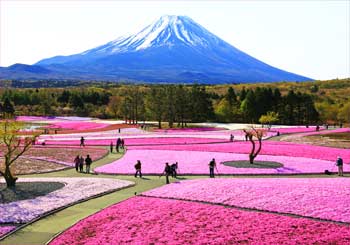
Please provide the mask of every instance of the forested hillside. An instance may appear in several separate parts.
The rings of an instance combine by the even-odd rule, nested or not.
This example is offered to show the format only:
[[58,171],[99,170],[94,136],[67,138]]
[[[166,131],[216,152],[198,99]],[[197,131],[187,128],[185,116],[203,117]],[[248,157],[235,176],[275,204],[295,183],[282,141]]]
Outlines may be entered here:
[[[251,122],[255,123],[262,122],[266,123],[271,122],[285,124],[301,124],[350,122],[350,79],[320,81],[305,83],[280,83],[206,86],[198,85],[141,85],[105,83],[92,83],[79,81],[79,86],[68,86],[72,84],[66,81],[62,84],[69,87],[58,87],[60,82],[54,81],[57,87],[36,88],[14,88],[9,85],[20,84],[15,81],[1,82],[6,86],[0,89],[1,113],[13,113],[17,115],[73,115],[106,118],[120,118],[132,123],[145,120],[166,121],[172,126],[176,123],[183,125],[188,122],[216,121],[225,122]],[[40,81],[41,86],[50,85],[50,81]],[[23,81],[21,87],[26,86]],[[34,83],[28,82],[31,87]]]

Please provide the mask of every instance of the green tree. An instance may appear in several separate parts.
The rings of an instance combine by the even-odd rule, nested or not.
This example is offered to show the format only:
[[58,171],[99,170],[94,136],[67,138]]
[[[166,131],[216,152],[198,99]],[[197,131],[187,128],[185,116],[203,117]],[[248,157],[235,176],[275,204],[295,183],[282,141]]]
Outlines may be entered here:
[[27,137],[23,139],[19,134],[19,128],[23,127],[23,123],[18,122],[11,120],[6,120],[1,122],[0,123],[0,145],[2,146],[4,158],[4,168],[0,168],[0,173],[5,179],[8,188],[14,188],[16,183],[17,179],[12,172],[11,167],[16,161],[19,157],[29,150],[32,144],[33,138],[31,137]]
[[267,112],[267,114],[261,116],[259,120],[260,123],[264,125],[264,124],[266,125],[267,123],[268,127],[271,127],[271,124],[277,122],[279,118],[278,113],[272,111],[268,111],[270,112]]
[[350,123],[350,102],[349,102],[344,105],[343,106],[339,111],[338,114],[338,118],[341,122],[345,122]]
[[151,89],[150,93],[147,94],[146,99],[146,109],[150,118],[155,120],[158,121],[158,126],[159,130],[162,126],[161,123],[165,114],[166,110],[166,104],[164,103],[165,97],[165,92],[163,87],[161,86],[152,86]]
[[2,108],[4,115],[5,118],[12,118],[14,115],[15,110],[13,105],[8,97],[6,97],[3,104]]

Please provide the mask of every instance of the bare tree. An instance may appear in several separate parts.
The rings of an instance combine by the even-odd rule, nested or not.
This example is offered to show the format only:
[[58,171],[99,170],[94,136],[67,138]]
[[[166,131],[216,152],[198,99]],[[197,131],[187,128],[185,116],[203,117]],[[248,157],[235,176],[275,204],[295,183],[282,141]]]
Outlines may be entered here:
[[[254,159],[257,157],[261,150],[262,146],[262,142],[263,136],[264,136],[266,131],[262,129],[255,129],[253,126],[251,129],[247,130],[245,129],[243,130],[246,135],[251,143],[252,143],[252,147],[251,151],[249,155],[249,160],[250,164],[252,164],[254,163]],[[256,143],[254,139],[255,137],[258,141],[258,147],[256,150]]]
[[30,137],[21,137],[19,130],[23,124],[19,122],[12,120],[6,120],[1,122],[0,123],[0,146],[3,151],[4,155],[4,168],[0,168],[0,173],[5,179],[8,188],[14,188],[18,178],[14,176],[12,172],[11,167],[20,156],[30,149],[32,143],[36,136]]

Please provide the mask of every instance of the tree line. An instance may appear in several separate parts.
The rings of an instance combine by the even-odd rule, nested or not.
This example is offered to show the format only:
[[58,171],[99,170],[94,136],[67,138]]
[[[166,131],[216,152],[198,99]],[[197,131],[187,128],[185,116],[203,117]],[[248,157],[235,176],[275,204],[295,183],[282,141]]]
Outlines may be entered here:
[[290,91],[286,94],[282,95],[278,88],[257,87],[253,89],[243,89],[237,92],[230,86],[223,95],[212,91],[210,93],[204,85],[126,85],[117,87],[87,87],[24,89],[0,89],[0,112],[4,114],[25,115],[42,115],[46,116],[65,115],[87,116],[105,118],[123,119],[128,123],[138,123],[148,120],[157,121],[160,128],[163,122],[167,122],[170,127],[176,126],[185,127],[187,123],[212,121],[225,122],[241,122],[258,123],[262,117],[270,115],[277,116],[275,123],[288,124],[307,124],[318,123],[320,114],[316,111],[312,95],[304,93]]

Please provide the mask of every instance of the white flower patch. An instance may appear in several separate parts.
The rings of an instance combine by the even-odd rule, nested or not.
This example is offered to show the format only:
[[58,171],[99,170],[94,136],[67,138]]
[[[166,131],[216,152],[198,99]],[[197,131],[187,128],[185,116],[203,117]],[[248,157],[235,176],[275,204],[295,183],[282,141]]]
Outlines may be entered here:
[[[22,178],[17,182],[58,182],[66,184],[63,188],[52,192],[44,196],[40,196],[36,198],[18,201],[4,204],[0,204],[0,223],[26,223],[47,213],[54,210],[88,198],[96,195],[130,186],[134,184],[133,182],[124,180],[101,178],[58,178]],[[4,182],[3,178],[0,182]]]

